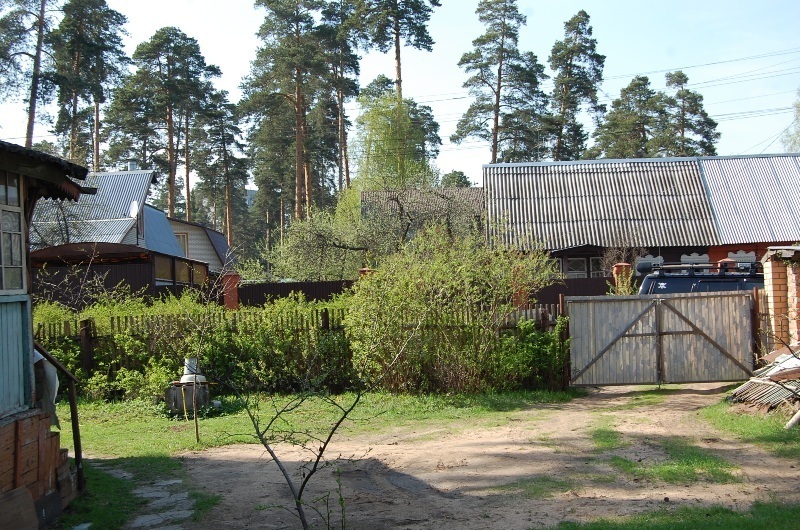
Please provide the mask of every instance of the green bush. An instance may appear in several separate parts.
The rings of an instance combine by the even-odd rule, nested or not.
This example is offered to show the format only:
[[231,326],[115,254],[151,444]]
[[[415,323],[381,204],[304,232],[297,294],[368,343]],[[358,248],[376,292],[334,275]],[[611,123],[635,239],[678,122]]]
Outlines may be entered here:
[[503,347],[498,335],[504,323],[514,312],[516,302],[524,302],[525,295],[553,282],[558,278],[556,263],[543,252],[487,247],[480,235],[454,237],[443,226],[431,226],[421,232],[400,252],[387,259],[378,271],[355,284],[346,320],[354,367],[360,377],[390,391],[409,392],[473,392],[490,390],[507,385],[506,375],[521,368],[519,363],[511,360],[518,352]]
[[551,331],[541,331],[536,321],[524,320],[519,323],[515,333],[504,337],[494,356],[494,374],[496,379],[494,386],[497,390],[534,389],[561,390],[565,389],[564,371],[569,359],[568,342],[562,339],[567,323],[566,317],[559,317],[555,329]]

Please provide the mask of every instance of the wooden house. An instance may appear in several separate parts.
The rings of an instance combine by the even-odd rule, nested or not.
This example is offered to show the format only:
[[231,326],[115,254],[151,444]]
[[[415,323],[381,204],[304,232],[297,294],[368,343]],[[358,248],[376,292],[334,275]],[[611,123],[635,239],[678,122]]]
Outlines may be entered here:
[[0,518],[21,529],[51,521],[74,496],[81,485],[70,469],[65,449],[61,449],[59,432],[51,432],[49,416],[36,406],[31,306],[28,236],[32,212],[38,200],[44,198],[63,201],[76,201],[85,190],[72,179],[85,180],[88,169],[47,154],[0,141],[0,247],[0,397]]
[[603,258],[610,249],[630,248],[640,250],[639,261],[686,263],[712,262],[727,258],[742,262],[754,262],[762,258],[769,246],[788,245],[800,240],[800,216],[796,216],[796,205],[800,203],[800,154],[779,155],[603,160],[485,165],[483,169],[487,227],[491,239],[530,248],[544,248],[561,261],[562,270],[568,278],[602,278],[610,275]]
[[73,295],[82,289],[69,279],[76,267],[89,268],[93,278],[103,280],[101,288],[109,290],[124,282],[132,291],[155,297],[166,292],[177,293],[188,286],[204,286],[209,276],[209,262],[187,256],[165,213],[146,203],[150,188],[157,180],[157,172],[148,170],[89,173],[85,182],[97,190],[94,195],[84,196],[74,204],[50,200],[42,201],[36,208],[31,225],[32,267],[32,284],[35,293],[79,308],[87,301]]

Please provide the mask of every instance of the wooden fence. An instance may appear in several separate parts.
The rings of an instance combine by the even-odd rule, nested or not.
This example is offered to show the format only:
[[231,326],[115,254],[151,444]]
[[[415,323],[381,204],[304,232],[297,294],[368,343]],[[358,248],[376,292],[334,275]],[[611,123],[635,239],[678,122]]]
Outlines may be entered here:
[[[266,323],[269,318],[275,327],[289,331],[307,331],[316,329],[329,330],[343,330],[346,311],[341,308],[326,308],[304,311],[287,311],[272,315],[262,311],[252,311],[245,309],[237,311],[217,311],[199,315],[178,314],[172,315],[139,315],[113,316],[108,319],[110,335],[127,333],[137,335],[145,335],[155,330],[168,328],[186,330],[225,323],[231,330],[246,329]],[[79,339],[82,333],[97,335],[97,322],[73,319],[57,323],[37,324],[34,337],[39,341],[66,338]],[[501,329],[512,329],[522,320],[536,320],[543,329],[550,330],[555,326],[561,310],[558,304],[537,304],[531,306],[520,308],[498,324]],[[443,316],[448,326],[457,327],[468,326],[474,324],[474,316],[467,312],[454,312]],[[409,322],[408,327],[417,327]]]

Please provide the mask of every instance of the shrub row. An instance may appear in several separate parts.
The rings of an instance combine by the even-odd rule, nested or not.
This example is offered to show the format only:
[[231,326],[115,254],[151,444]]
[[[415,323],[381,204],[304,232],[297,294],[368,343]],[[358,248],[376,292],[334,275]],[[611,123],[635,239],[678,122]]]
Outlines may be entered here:
[[[148,306],[129,303],[116,308],[117,315],[131,316],[131,310],[149,325],[111,332],[110,320],[115,314],[115,307],[90,307],[80,315],[51,303],[38,303],[33,314],[36,323],[93,317],[97,330],[91,374],[82,368],[81,347],[77,337],[41,338],[44,345],[82,380],[81,392],[93,400],[161,396],[169,382],[181,377],[185,357],[197,357],[202,371],[211,382],[246,392],[259,391],[282,393],[323,389],[334,394],[362,384],[394,392],[470,392],[532,388],[561,389],[567,352],[563,337],[564,320],[552,331],[540,331],[533,321],[523,321],[514,329],[490,328],[491,340],[487,341],[487,328],[475,324],[437,325],[433,322],[399,323],[390,330],[377,331],[368,341],[369,325],[353,330],[358,326],[347,317],[345,326],[335,322],[326,329],[319,325],[319,309],[324,308],[343,309],[353,298],[343,297],[327,304],[311,303],[295,296],[233,313],[213,304],[206,304],[194,294],[188,292],[179,298],[170,298]],[[392,363],[383,362],[390,352],[400,353]]]

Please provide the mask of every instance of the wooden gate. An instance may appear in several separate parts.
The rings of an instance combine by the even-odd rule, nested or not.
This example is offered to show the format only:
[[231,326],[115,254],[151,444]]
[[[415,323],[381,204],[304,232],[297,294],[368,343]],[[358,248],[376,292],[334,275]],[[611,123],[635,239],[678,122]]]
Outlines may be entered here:
[[705,382],[747,380],[752,374],[753,363],[752,294],[736,292],[730,293],[585,297],[566,297],[567,312],[570,321],[571,385],[612,385]]

